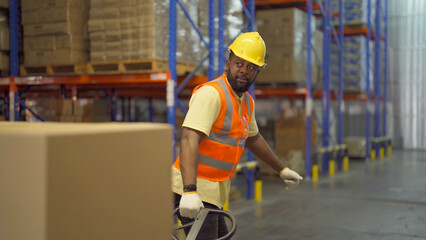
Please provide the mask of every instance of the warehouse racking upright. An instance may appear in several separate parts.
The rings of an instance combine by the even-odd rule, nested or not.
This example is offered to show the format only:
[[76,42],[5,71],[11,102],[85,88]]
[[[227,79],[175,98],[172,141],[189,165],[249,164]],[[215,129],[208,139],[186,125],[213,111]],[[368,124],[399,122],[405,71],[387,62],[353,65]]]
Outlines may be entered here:
[[[255,5],[264,8],[293,7],[299,7],[307,12],[307,66],[305,91],[299,88],[295,89],[256,89],[262,94],[294,96],[305,97],[306,115],[306,163],[305,168],[306,176],[310,178],[316,166],[311,166],[314,155],[311,151],[311,124],[313,112],[313,99],[322,98],[322,145],[318,152],[322,159],[322,173],[334,174],[334,159],[337,159],[338,169],[346,170],[348,160],[345,156],[346,147],[343,143],[343,112],[345,108],[345,99],[365,99],[366,119],[365,137],[366,141],[366,160],[379,155],[383,157],[383,147],[390,147],[390,140],[386,135],[386,113],[384,107],[383,114],[383,135],[380,134],[380,99],[386,104],[387,88],[387,0],[383,0],[385,4],[385,16],[384,20],[385,30],[385,37],[384,63],[383,98],[380,91],[380,46],[381,37],[380,28],[381,5],[380,0],[376,0],[376,25],[375,41],[378,46],[375,52],[374,85],[374,102],[375,124],[374,139],[370,135],[370,119],[369,112],[370,96],[369,61],[369,40],[372,39],[370,17],[371,13],[371,0],[367,0],[367,25],[355,28],[344,28],[343,13],[344,0],[339,0],[338,13],[331,12],[331,0],[318,1],[315,5],[312,0],[258,0]],[[364,94],[348,94],[343,92],[343,64],[344,36],[352,36],[354,35],[365,36],[367,40],[366,49],[366,61],[365,84],[366,88]],[[311,83],[311,52],[318,58],[314,47],[311,42],[311,19],[314,14],[313,10],[320,11],[317,15],[323,19],[323,59],[320,65],[323,72],[322,90],[314,90]],[[333,37],[337,43],[339,50],[338,70],[338,92],[333,92],[330,88],[330,44]],[[337,138],[336,144],[330,143],[330,104],[331,98],[337,99],[337,113],[338,117]],[[332,17],[338,15],[338,32],[331,22]],[[374,154],[370,154],[370,148],[376,149]],[[369,144],[372,138],[373,145]]]

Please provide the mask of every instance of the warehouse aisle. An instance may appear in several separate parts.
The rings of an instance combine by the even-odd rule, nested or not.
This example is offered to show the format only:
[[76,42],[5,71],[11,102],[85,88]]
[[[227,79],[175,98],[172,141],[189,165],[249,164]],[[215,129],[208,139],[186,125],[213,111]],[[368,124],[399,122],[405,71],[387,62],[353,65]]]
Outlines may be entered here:
[[332,178],[322,177],[317,185],[307,180],[296,189],[286,192],[280,179],[264,179],[264,198],[262,203],[256,204],[243,199],[230,202],[231,211],[238,219],[238,229],[234,239],[275,239],[296,240],[300,239],[319,240],[340,240],[344,239],[365,240],[391,240],[426,239],[426,179],[424,175],[426,171],[426,152],[412,151],[394,151],[393,157],[368,163],[363,160],[351,161],[349,173],[339,173]]

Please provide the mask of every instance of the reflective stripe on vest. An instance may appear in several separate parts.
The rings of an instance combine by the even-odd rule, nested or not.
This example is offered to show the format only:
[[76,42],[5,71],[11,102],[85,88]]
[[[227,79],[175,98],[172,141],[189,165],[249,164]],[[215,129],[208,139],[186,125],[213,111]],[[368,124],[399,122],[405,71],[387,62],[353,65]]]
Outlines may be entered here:
[[[239,160],[244,149],[249,128],[249,124],[251,120],[253,104],[250,95],[244,92],[244,100],[242,103],[242,109],[241,116],[238,112],[238,105],[230,87],[227,83],[225,74],[218,78],[202,85],[207,86],[212,86],[218,91],[220,96],[221,108],[218,117],[213,124],[210,134],[200,142],[198,159],[197,176],[198,177],[214,181],[222,181],[232,177],[234,174],[234,169]],[[174,165],[179,170],[180,155]],[[200,87],[194,88],[194,93]]]
[[233,101],[231,100],[231,96],[229,92],[226,84],[224,79],[222,78],[220,78],[214,81],[218,82],[222,89],[223,89],[226,101],[226,112],[223,127],[220,133],[225,135],[229,134],[230,131],[232,126],[233,112]]
[[199,155],[199,163],[211,167],[222,170],[227,171],[232,171],[233,167],[234,167],[234,163],[227,162],[219,160],[200,154]]

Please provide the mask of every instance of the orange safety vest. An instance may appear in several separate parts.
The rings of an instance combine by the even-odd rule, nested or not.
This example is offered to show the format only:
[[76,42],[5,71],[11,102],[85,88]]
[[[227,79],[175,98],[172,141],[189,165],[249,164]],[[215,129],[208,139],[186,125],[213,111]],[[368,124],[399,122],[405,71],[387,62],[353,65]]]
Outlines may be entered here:
[[[232,179],[237,165],[245,147],[245,142],[248,137],[249,127],[254,106],[254,102],[250,94],[244,92],[244,100],[242,104],[242,113],[240,117],[237,99],[234,95],[230,86],[227,82],[225,72],[222,76],[212,81],[200,85],[193,89],[193,95],[201,86],[212,86],[217,90],[220,96],[221,108],[218,116],[213,125],[209,136],[203,139],[199,145],[199,162],[197,168],[197,177],[214,181],[223,181],[227,179]],[[180,154],[174,164],[177,169],[180,169]]]

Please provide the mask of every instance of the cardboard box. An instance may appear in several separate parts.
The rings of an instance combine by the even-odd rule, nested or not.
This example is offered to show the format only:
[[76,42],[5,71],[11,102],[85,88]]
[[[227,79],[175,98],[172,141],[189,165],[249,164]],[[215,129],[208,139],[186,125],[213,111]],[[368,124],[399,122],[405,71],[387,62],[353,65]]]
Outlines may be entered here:
[[[172,233],[172,201],[170,170],[172,159],[172,128],[166,124],[137,123],[127,124],[90,124],[1,122],[0,127],[0,211],[1,239],[68,240],[86,240],[101,239],[105,240],[128,239],[169,239]],[[21,146],[27,146],[24,151]]]
[[57,99],[55,102],[55,109],[56,115],[73,115],[73,103],[72,99]]
[[91,40],[90,43],[90,48],[91,52],[106,51],[106,41],[100,40],[102,41],[95,40]]
[[[257,83],[306,83],[306,74],[307,64],[300,56],[296,56],[295,48],[292,44],[287,46],[271,48],[270,54],[267,53],[266,61],[267,65],[265,69],[260,72],[256,82]],[[312,83],[316,83],[319,79],[318,72],[319,67],[311,64],[311,69]]]
[[9,8],[9,0],[0,0],[0,7],[7,8]]
[[[257,19],[256,23],[260,34],[264,40],[268,49],[266,52],[266,61],[267,65],[265,69],[261,71],[256,81],[258,83],[287,83],[306,84],[307,60],[306,44],[307,40],[306,30],[307,20],[306,13],[296,8],[290,8],[286,9],[276,9],[265,11],[258,11],[256,14]],[[315,30],[315,21],[313,21],[312,30],[312,41],[319,58],[322,59],[322,33]],[[315,84],[321,77],[321,73],[314,53],[312,51],[311,60],[311,69],[312,83]]]
[[54,65],[63,64],[73,64],[84,63],[88,62],[89,57],[89,53],[84,51],[76,50],[56,50],[52,51],[25,51],[25,64],[30,65],[45,65],[50,64]]
[[34,24],[30,24],[24,25],[24,36],[36,36],[62,34],[75,35],[82,36],[86,36],[86,27],[85,25],[81,23],[67,22],[56,22],[56,23]]
[[9,70],[10,69],[9,65],[10,67],[10,62],[9,53],[4,51],[0,51],[0,70],[5,71],[5,70]]
[[88,11],[80,8],[66,7],[57,7],[53,8],[44,8],[27,11],[22,12],[22,22],[24,25],[29,24],[50,23],[59,22],[75,22],[81,24],[86,22],[88,18]]
[[90,1],[84,0],[21,0],[21,5],[22,11],[34,10],[36,9],[45,8],[66,7],[71,7],[83,9],[83,8],[88,10]]
[[47,36],[24,37],[24,51],[47,50],[51,50],[68,49],[88,51],[89,49],[89,41],[85,37],[76,35],[45,35]]
[[[306,139],[306,120],[305,109],[295,109],[291,108],[283,111],[283,113],[275,118],[275,153],[282,159],[288,159],[291,151],[301,151],[303,155],[302,159],[305,159]],[[312,129],[311,136],[311,151],[313,151],[317,141],[316,122],[315,118],[312,118],[311,129]]]
[[51,36],[46,36],[28,37],[24,37],[24,50],[25,52],[29,51],[42,50],[55,50],[56,40],[54,35],[49,35]]
[[10,50],[10,33],[9,28],[0,28],[0,50],[2,51],[6,51]]
[[107,60],[106,53],[105,51],[91,51],[90,54],[90,61],[94,62],[98,62],[105,61]]
[[364,158],[366,155],[366,138],[364,137],[357,137],[351,136],[353,137],[346,137],[343,141],[344,144],[346,144],[348,151],[348,156],[351,157],[357,157]]

